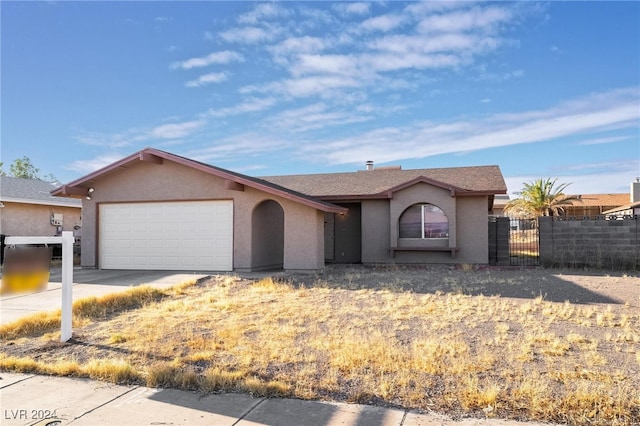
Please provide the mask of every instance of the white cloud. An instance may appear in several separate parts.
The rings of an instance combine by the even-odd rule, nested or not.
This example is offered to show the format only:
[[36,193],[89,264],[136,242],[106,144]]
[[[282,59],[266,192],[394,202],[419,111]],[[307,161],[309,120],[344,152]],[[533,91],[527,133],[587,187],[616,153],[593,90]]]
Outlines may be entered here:
[[238,105],[231,107],[216,109],[211,109],[207,111],[206,115],[216,117],[223,117],[227,116],[260,111],[267,109],[274,105],[277,101],[273,98],[251,98]]
[[210,73],[199,76],[197,79],[186,82],[185,85],[187,87],[200,87],[207,84],[224,82],[228,79],[228,75],[226,72],[214,73]]
[[344,2],[342,3],[338,3],[332,4],[332,9],[344,15],[368,15],[370,12],[371,4],[366,2]]
[[308,74],[341,74],[353,76],[357,70],[357,58],[345,55],[315,55],[303,54],[298,56],[297,63],[292,66],[291,71],[291,75],[298,76]]
[[185,155],[196,160],[204,162],[225,160],[237,158],[247,161],[247,157],[254,157],[266,153],[271,153],[286,149],[291,149],[294,143],[280,138],[252,132],[250,133],[243,133],[222,139],[212,140],[207,147],[189,151]]
[[323,50],[330,46],[327,40],[322,38],[309,36],[303,36],[301,37],[290,37],[285,39],[276,45],[267,47],[268,50],[276,57],[293,55],[301,53],[315,53]]
[[219,36],[224,40],[228,42],[232,42],[244,44],[253,44],[272,41],[281,31],[280,29],[274,26],[269,28],[264,29],[259,27],[250,27],[234,28],[220,33]]
[[552,45],[549,49],[552,53],[561,54],[565,52],[557,46],[556,45]]
[[483,72],[473,79],[480,81],[484,80],[497,81],[506,81],[515,78],[519,78],[524,76],[525,74],[524,70],[520,69],[516,69],[518,70],[514,70],[501,73],[497,73]]
[[150,130],[147,134],[149,138],[170,139],[182,138],[192,134],[206,124],[204,120],[195,120],[179,123],[175,123],[160,125]]
[[332,90],[339,89],[359,87],[361,84],[358,80],[344,76],[315,76],[303,78],[286,80],[278,87],[282,87],[284,93],[296,97],[304,97],[316,95],[323,95],[328,96]]
[[172,63],[170,67],[173,69],[181,68],[182,69],[189,69],[208,66],[214,64],[226,64],[232,62],[240,62],[244,61],[244,57],[240,54],[236,52],[226,50],[224,51],[214,52],[202,57],[197,57],[178,62]]
[[272,129],[281,129],[288,132],[302,132],[317,129],[354,123],[367,121],[373,118],[366,115],[367,107],[362,111],[355,112],[351,111],[339,110],[335,108],[330,108],[324,103],[317,103],[285,111],[284,111],[266,120],[263,124],[266,127]]
[[237,22],[243,24],[249,24],[254,25],[265,19],[270,19],[280,17],[285,17],[290,15],[289,11],[274,3],[260,3],[252,10],[239,16]]
[[637,128],[640,120],[640,94],[638,88],[627,88],[598,93],[566,102],[544,110],[537,110],[511,114],[496,114],[485,117],[446,122],[420,122],[404,127],[388,127],[375,129],[361,134],[308,147],[317,157],[321,157],[331,164],[357,163],[367,159],[384,162],[410,158],[421,158],[441,154],[467,152],[512,145],[548,141],[553,139],[614,129]]
[[113,150],[122,147],[128,146],[144,139],[145,138],[143,129],[133,128],[122,132],[110,134],[98,132],[89,132],[80,130],[78,135],[75,138],[80,144],[99,147],[105,147]]
[[606,137],[589,139],[579,142],[579,145],[589,145],[608,144],[631,139],[631,136],[614,136],[612,137]]
[[414,16],[419,16],[430,15],[436,12],[440,12],[453,10],[463,8],[467,8],[473,5],[474,1],[458,1],[447,0],[443,1],[421,1],[412,3],[405,8],[405,13]]
[[429,16],[422,20],[417,26],[417,30],[422,33],[445,32],[457,32],[472,31],[493,32],[498,25],[510,21],[513,17],[511,11],[505,7],[499,6],[494,6],[490,7],[474,7],[467,10]]
[[115,152],[110,152],[112,153],[103,154],[96,157],[92,159],[86,160],[78,160],[73,162],[65,167],[65,169],[74,171],[82,173],[89,173],[100,169],[120,160],[124,157],[122,154]]
[[370,18],[362,22],[358,27],[358,31],[369,32],[379,31],[382,32],[387,32],[392,30],[398,27],[403,24],[405,20],[403,16],[399,15],[390,14],[386,15],[383,15]]

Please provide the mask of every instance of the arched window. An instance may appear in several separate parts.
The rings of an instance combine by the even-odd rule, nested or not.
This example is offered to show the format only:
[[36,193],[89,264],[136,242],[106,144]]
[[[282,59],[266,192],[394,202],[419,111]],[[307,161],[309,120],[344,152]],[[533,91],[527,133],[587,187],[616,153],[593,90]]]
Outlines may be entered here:
[[403,212],[399,220],[399,238],[417,238],[426,239],[449,238],[449,225],[448,220],[445,214],[441,209],[434,205],[425,203],[412,205]]

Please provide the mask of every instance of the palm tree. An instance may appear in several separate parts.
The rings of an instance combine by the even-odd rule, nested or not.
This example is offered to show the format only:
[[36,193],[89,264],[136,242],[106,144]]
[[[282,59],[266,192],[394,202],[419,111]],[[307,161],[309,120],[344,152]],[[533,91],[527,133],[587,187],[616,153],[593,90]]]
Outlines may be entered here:
[[555,188],[557,179],[546,178],[548,179],[538,179],[529,183],[523,183],[524,187],[520,192],[516,193],[519,197],[507,203],[504,210],[507,214],[520,217],[558,216],[564,213],[564,208],[573,204],[573,201],[579,200],[579,196],[566,195],[562,192],[571,184],[561,184]]

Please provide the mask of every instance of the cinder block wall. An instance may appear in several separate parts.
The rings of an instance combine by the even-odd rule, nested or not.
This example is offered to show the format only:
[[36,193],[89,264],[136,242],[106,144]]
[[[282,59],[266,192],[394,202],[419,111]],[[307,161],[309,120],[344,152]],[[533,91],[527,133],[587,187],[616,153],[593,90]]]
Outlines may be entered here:
[[548,266],[587,267],[609,269],[640,269],[639,218],[635,217],[622,220],[608,220],[600,219],[555,221],[552,217],[539,217],[540,251],[540,265]]
[[509,249],[510,225],[510,219],[507,217],[498,217],[489,221],[489,265],[510,266]]

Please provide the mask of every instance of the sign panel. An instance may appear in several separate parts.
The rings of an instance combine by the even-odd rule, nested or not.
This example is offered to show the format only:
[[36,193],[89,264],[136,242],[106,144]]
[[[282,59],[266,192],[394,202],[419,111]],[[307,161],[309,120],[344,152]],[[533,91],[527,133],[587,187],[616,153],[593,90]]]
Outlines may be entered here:
[[6,247],[4,251],[4,259],[2,280],[0,288],[0,294],[4,295],[8,294],[43,291],[46,290],[49,279],[52,251],[52,247],[26,247],[10,248]]

